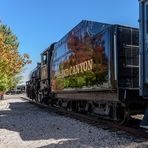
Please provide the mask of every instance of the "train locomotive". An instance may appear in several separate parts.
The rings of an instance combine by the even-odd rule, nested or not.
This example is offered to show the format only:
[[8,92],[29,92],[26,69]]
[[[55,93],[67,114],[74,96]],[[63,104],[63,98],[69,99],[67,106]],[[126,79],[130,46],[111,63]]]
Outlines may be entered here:
[[99,116],[116,121],[122,124],[128,122],[130,115],[136,114],[144,112],[148,104],[148,100],[139,95],[140,88],[139,85],[139,35],[139,29],[120,25],[114,25],[84,20],[83,20],[60,40],[49,46],[45,51],[41,53],[41,64],[38,64],[30,76],[30,80],[26,83],[27,87],[27,96],[35,101],[61,107],[71,111],[81,112]]

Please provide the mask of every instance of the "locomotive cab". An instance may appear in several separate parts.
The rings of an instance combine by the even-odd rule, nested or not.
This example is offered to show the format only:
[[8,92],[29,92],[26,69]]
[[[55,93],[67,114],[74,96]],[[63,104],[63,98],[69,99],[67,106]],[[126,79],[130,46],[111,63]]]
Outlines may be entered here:
[[41,91],[45,91],[43,90],[47,88],[45,87],[48,87],[48,80],[47,82],[48,76],[48,50],[44,51],[41,55]]
[[52,53],[52,51],[54,47],[54,43],[46,49],[45,50],[45,51],[41,53],[41,82],[40,86],[41,84],[40,88],[41,100],[40,102],[43,102],[47,104],[48,100],[49,102],[50,91],[51,93],[50,88],[50,64]]

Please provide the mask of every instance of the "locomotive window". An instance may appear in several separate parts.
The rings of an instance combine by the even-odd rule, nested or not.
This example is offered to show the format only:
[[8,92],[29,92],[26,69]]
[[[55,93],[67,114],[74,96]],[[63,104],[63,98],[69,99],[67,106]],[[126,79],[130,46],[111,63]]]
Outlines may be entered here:
[[43,56],[43,64],[47,64],[47,54],[46,54],[44,55]]

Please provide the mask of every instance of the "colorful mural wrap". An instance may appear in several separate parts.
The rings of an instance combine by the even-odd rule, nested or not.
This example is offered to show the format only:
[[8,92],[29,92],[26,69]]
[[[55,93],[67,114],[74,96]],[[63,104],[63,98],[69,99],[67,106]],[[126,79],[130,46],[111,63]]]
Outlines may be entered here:
[[108,39],[108,32],[97,33],[95,34],[90,31],[94,29],[93,27],[89,28],[91,26],[88,26],[81,29],[77,29],[72,31],[57,44],[56,49],[53,54],[54,54],[52,61],[52,69],[51,73],[52,77],[52,90],[60,90],[72,88],[80,88],[84,87],[86,88],[94,86],[97,87],[105,87],[105,84],[109,82],[108,69],[108,51],[109,53],[108,44],[109,44]]

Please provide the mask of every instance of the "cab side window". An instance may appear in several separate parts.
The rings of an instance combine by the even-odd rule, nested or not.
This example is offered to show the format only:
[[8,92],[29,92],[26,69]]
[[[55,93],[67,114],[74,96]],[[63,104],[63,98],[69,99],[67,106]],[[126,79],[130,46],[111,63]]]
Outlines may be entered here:
[[47,54],[43,54],[42,57],[42,61],[43,65],[47,64]]

